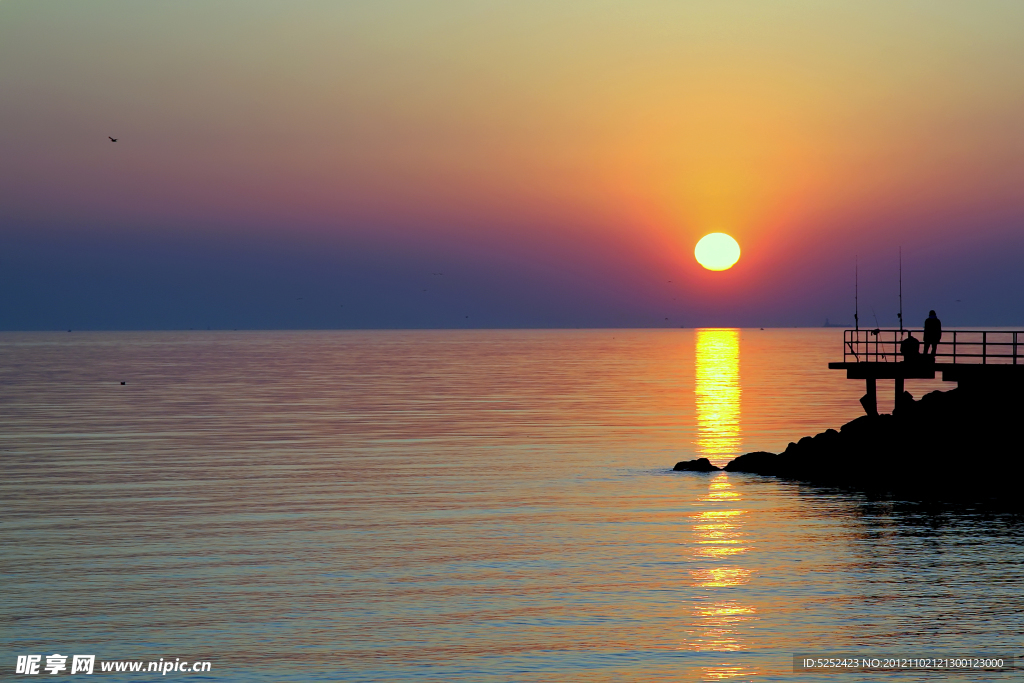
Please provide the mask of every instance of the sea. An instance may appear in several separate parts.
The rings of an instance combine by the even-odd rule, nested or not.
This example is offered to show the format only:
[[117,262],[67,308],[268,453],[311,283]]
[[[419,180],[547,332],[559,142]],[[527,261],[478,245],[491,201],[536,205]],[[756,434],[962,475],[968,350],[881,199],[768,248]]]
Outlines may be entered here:
[[[1010,512],[888,498],[747,474],[673,472],[677,461],[706,457],[719,466],[750,450],[780,451],[791,441],[858,418],[864,386],[826,365],[842,358],[842,330],[826,329],[77,332],[0,333],[0,677],[16,681],[69,676],[74,661],[116,681],[817,681],[1020,680],[1024,627],[1024,518]],[[925,671],[912,666],[864,673],[835,666],[850,657],[871,660],[1005,660],[1002,671]],[[913,395],[949,387],[939,381],[909,380]],[[865,451],[864,463],[885,478],[885,461]],[[892,409],[891,385],[879,385],[880,410]],[[967,453],[963,465],[984,468],[985,453]]]

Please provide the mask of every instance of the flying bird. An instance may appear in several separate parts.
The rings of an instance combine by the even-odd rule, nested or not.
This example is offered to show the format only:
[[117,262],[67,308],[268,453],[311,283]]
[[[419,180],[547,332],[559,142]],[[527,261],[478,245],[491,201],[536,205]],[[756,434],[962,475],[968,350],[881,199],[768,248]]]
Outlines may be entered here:
[[117,142],[119,140],[110,136],[107,137],[113,142]]

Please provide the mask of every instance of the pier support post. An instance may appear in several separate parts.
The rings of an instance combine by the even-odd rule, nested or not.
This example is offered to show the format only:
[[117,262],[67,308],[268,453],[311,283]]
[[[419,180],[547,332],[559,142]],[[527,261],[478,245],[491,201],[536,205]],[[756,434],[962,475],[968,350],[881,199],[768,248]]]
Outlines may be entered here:
[[866,378],[866,394],[859,400],[868,415],[874,416],[878,416],[877,405],[877,387],[876,378]]
[[903,377],[897,377],[895,380],[895,392],[894,409],[902,403],[903,399],[903,394],[905,390],[905,381]]

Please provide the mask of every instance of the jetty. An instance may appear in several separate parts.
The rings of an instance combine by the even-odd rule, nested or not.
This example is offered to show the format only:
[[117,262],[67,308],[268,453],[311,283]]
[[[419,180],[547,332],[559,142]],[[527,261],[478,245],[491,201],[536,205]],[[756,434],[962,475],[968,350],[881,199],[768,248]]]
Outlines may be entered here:
[[[1021,486],[1024,476],[1024,447],[1019,432],[1020,416],[1024,410],[1024,330],[945,330],[934,356],[902,357],[899,344],[912,332],[918,337],[920,330],[881,329],[844,331],[843,361],[829,363],[830,369],[847,371],[847,378],[866,381],[867,392],[861,401],[866,413],[842,426],[791,442],[782,453],[757,451],[738,456],[721,469],[866,491],[873,494],[896,495],[918,500],[951,500],[1024,508]],[[933,391],[916,399],[903,389],[906,379],[933,379],[937,376],[958,386],[945,391]],[[896,399],[892,414],[877,414],[877,381],[893,379]],[[677,463],[676,471],[706,472],[720,469],[705,459]]]
[[939,372],[942,380],[981,389],[988,387],[997,391],[1024,382],[1024,330],[945,330],[935,353],[910,359],[904,358],[900,351],[901,343],[912,333],[918,339],[923,339],[923,330],[897,329],[845,329],[843,345],[843,361],[829,363],[829,369],[846,370],[848,379],[865,380],[866,394],[860,401],[869,415],[877,415],[877,383],[879,379],[894,379],[894,391],[897,404],[903,399],[905,379],[934,379]]

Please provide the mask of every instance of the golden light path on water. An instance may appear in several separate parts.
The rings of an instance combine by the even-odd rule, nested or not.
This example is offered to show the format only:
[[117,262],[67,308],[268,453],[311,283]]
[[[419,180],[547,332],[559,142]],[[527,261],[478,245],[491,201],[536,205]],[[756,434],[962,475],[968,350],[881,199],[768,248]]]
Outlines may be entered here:
[[[740,508],[741,494],[731,486],[727,474],[711,474],[709,478],[709,489],[697,502],[708,509],[691,514],[693,537],[694,559],[703,561],[691,573],[691,585],[705,593],[693,606],[693,636],[687,646],[697,651],[735,652],[746,647],[740,636],[740,627],[756,617],[756,609],[736,599],[733,588],[748,583],[752,571],[735,563],[740,555],[749,551],[742,524],[746,510]],[[695,392],[697,427],[697,444],[700,454],[721,466],[740,452],[740,418],[739,331],[732,329],[698,329],[695,338]],[[749,676],[753,672],[741,666],[717,666],[703,668],[704,680],[720,680]]]
[[[709,490],[697,500],[705,509],[691,514],[693,558],[698,564],[691,572],[691,586],[703,592],[693,603],[691,621],[693,629],[685,647],[700,652],[734,652],[747,648],[741,637],[740,628],[756,616],[756,608],[736,599],[734,588],[748,583],[752,571],[736,563],[738,557],[750,550],[743,528],[743,520],[747,510],[739,509],[740,495],[732,486],[727,475],[715,473],[709,476]],[[704,667],[704,680],[719,680],[748,675],[753,673],[741,666]]]
[[740,425],[739,331],[734,329],[697,329],[695,341],[695,391],[697,422],[697,445],[700,453],[716,464],[722,465],[737,455],[741,444]]

